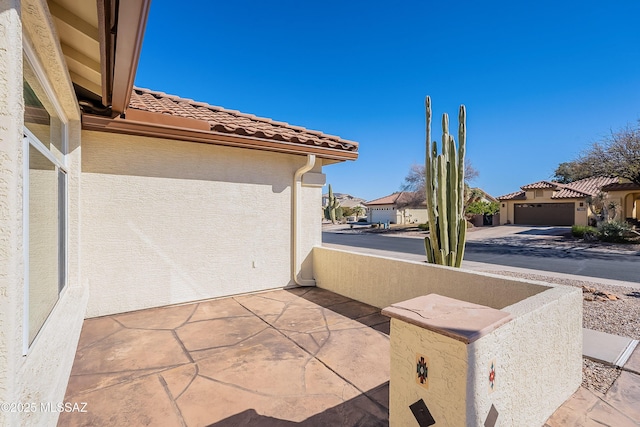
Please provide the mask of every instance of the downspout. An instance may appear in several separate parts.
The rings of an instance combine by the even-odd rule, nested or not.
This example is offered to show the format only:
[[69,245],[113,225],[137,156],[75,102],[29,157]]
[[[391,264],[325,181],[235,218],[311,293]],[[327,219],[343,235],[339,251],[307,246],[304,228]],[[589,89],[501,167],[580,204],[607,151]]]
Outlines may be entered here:
[[291,268],[293,281],[300,286],[316,286],[315,280],[311,279],[302,279],[298,270],[298,231],[299,226],[298,209],[299,190],[301,182],[302,175],[309,171],[314,167],[316,160],[316,156],[313,154],[309,154],[305,165],[300,168],[295,172],[293,180],[292,193],[292,252],[291,257],[292,263]]

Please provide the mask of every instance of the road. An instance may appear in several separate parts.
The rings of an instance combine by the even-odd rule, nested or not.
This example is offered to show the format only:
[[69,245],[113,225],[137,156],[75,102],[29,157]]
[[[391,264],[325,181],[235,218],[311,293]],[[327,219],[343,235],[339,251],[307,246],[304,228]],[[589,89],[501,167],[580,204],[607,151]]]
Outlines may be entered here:
[[[526,245],[521,245],[477,240],[467,242],[464,260],[478,262],[591,277],[595,277],[640,283],[640,254],[629,255],[587,251],[578,248],[560,247],[530,247]],[[424,240],[406,237],[392,237],[379,234],[361,234],[330,232],[323,232],[323,242],[327,243],[419,255],[424,255]]]

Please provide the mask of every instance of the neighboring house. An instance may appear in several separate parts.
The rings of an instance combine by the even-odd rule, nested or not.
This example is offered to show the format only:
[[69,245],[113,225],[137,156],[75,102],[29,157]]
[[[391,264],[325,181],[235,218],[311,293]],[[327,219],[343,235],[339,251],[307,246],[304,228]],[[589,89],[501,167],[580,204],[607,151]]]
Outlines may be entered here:
[[473,201],[480,201],[490,203],[498,202],[498,200],[477,186],[476,188],[471,188],[471,191],[474,193],[471,195],[475,196]]
[[640,225],[640,185],[629,182],[615,182],[603,186],[601,190],[608,194],[608,200],[616,202],[620,209],[620,213],[619,218],[624,219],[636,225]]
[[555,225],[587,225],[592,214],[589,207],[588,199],[603,191],[607,192],[609,196],[608,202],[616,202],[621,208],[621,214],[618,218],[630,218],[637,219],[640,196],[640,188],[634,184],[620,183],[618,178],[594,177],[580,180],[567,184],[563,184],[552,181],[541,181],[523,186],[520,191],[498,197],[500,204],[500,224]]
[[415,193],[409,192],[397,192],[390,195],[370,201],[365,204],[369,210],[368,215],[369,222],[376,223],[404,224],[425,223],[429,220],[425,201],[416,202],[416,198]]
[[[342,193],[334,193],[334,196],[340,204],[339,206],[345,208],[354,208],[359,207],[361,208],[360,215],[348,217],[347,220],[355,220],[358,218],[367,216],[367,209],[365,205],[365,200],[360,198],[355,197],[348,194]],[[328,193],[322,196],[322,200],[323,216],[324,218],[324,208],[329,204],[328,197]]]
[[[84,318],[299,284],[314,285],[311,249],[322,242],[317,210],[324,182],[322,166],[358,158],[358,144],[338,137],[133,86],[150,0],[109,1],[33,0],[10,0],[0,3],[0,230],[0,402],[62,402]],[[1,413],[0,425],[52,425],[57,418],[57,413]]]

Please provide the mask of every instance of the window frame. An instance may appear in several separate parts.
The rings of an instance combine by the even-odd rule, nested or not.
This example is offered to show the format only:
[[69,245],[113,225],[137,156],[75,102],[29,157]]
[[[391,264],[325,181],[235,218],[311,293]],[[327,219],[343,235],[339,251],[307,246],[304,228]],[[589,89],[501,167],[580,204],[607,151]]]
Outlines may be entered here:
[[[69,122],[47,77],[43,67],[26,35],[23,32],[23,51],[27,64],[23,63],[23,70],[26,65],[31,67],[54,110],[61,125],[61,149],[62,159],[57,158],[23,123],[23,189],[22,193],[23,225],[24,288],[23,299],[23,356],[27,355],[37,342],[41,332],[47,324],[68,286],[68,186],[69,171],[67,165],[67,156],[69,143],[68,126]],[[31,342],[29,342],[30,289],[30,229],[29,212],[30,182],[29,178],[30,170],[30,161],[29,150],[31,146],[54,165],[57,177],[58,187],[57,204],[58,228],[58,278],[57,299],[40,329]]]

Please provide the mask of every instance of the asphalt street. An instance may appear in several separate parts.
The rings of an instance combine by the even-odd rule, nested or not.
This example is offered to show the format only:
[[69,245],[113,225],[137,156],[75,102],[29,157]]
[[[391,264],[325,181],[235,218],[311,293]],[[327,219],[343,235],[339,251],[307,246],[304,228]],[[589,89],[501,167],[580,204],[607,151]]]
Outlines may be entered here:
[[[494,241],[467,241],[464,260],[492,264],[592,277],[602,278],[640,283],[640,255],[636,253],[630,255],[589,251],[579,248],[561,246],[555,247],[531,247],[520,244],[498,243]],[[403,237],[392,237],[381,234],[364,234],[332,232],[323,232],[323,242],[327,243],[419,255],[424,255],[424,243],[422,239]]]

